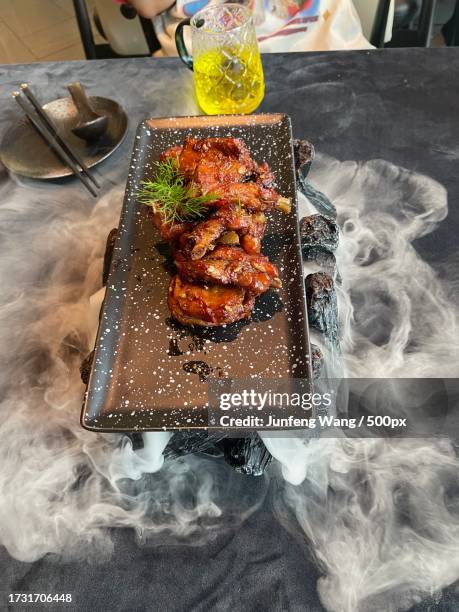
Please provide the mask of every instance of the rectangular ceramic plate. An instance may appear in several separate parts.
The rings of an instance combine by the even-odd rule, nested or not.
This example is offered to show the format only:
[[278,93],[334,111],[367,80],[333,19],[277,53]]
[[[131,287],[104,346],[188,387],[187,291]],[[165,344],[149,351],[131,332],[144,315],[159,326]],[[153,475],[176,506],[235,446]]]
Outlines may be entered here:
[[[207,380],[211,377],[278,379],[300,378],[311,380],[310,355],[299,233],[290,118],[280,114],[245,116],[189,117],[151,119],[139,124],[120,222],[96,344],[94,361],[82,415],[82,426],[99,431],[150,431],[164,428],[175,429],[207,427]],[[199,137],[225,136],[243,138],[257,162],[267,161],[275,176],[278,192],[293,199],[293,210],[290,216],[274,210],[270,213],[262,250],[279,268],[283,287],[280,291],[271,290],[257,299],[251,320],[217,328],[185,328],[171,320],[167,305],[167,291],[173,265],[167,255],[167,250],[149,216],[149,208],[135,201],[139,183],[154,176],[154,164],[164,150],[172,145],[181,144],[186,136]]]

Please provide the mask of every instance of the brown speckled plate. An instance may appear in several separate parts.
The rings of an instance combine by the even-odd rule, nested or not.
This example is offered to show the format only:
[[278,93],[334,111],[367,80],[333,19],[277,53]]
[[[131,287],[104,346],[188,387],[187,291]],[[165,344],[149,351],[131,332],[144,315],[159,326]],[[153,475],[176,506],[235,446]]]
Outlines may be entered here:
[[[102,97],[94,96],[89,98],[91,105],[95,111],[108,116],[108,125],[106,133],[99,139],[93,143],[89,143],[73,134],[72,129],[78,124],[78,112],[71,98],[61,98],[48,103],[43,106],[55,125],[59,134],[68,145],[85,163],[89,169],[104,160],[119,147],[125,137],[128,123],[126,114],[120,105],[113,100]],[[55,179],[73,175],[72,170],[67,167],[37,132],[24,114],[6,133],[3,138],[0,149],[0,157],[2,162],[9,171],[19,175],[37,179]]]
[[[119,227],[96,344],[94,361],[82,415],[82,426],[95,431],[143,431],[207,427],[207,382],[210,377],[285,379],[292,378],[311,379],[310,356],[299,234],[290,118],[280,114],[245,116],[193,117],[151,119],[139,124]],[[267,161],[276,176],[278,192],[293,199],[293,214],[287,215],[274,211],[270,214],[262,251],[279,267],[283,287],[280,291],[271,290],[258,298],[251,320],[211,329],[183,327],[171,320],[167,306],[167,289],[173,268],[166,249],[148,215],[148,208],[135,200],[140,180],[154,177],[154,163],[168,146],[182,143],[186,136],[200,137],[227,136],[243,138],[256,161]]]

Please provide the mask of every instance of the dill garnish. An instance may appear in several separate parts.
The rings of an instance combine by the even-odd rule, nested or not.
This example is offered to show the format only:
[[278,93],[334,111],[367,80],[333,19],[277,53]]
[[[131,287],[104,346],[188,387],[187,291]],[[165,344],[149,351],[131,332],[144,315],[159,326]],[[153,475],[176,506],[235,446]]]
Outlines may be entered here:
[[160,214],[164,223],[182,222],[202,217],[207,210],[206,204],[219,198],[212,194],[199,195],[195,187],[185,184],[185,179],[178,170],[175,160],[169,158],[164,161],[156,163],[157,172],[154,180],[142,181],[138,194],[139,201],[153,208],[154,212]]

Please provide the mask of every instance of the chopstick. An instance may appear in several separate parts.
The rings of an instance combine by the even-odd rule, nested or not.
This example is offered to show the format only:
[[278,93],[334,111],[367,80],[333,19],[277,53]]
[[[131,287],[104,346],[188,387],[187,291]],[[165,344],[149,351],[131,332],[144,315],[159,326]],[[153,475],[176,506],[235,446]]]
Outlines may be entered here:
[[40,117],[45,123],[48,128],[69,157],[73,158],[76,163],[81,167],[84,174],[93,182],[96,187],[100,188],[100,185],[89,171],[89,170],[81,159],[67,144],[59,135],[52,121],[48,116],[30,89],[27,83],[23,83],[20,87],[22,91],[27,97]]
[[73,172],[79,179],[93,196],[97,197],[97,192],[91,184],[86,176],[80,173],[80,170],[71,158],[67,154],[54,138],[52,133],[31,113],[25,101],[20,97],[21,93],[17,91],[11,95],[22,109],[34,127],[56,154]]

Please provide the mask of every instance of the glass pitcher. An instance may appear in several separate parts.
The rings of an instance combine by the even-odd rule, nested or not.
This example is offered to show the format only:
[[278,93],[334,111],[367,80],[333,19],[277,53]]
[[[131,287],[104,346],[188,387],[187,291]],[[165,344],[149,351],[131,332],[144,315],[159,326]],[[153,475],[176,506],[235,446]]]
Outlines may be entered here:
[[[211,5],[195,14],[192,18],[186,19],[178,25],[175,36],[178,53],[183,62],[193,71],[197,100],[202,110],[208,114],[249,114],[258,107],[264,97],[264,78],[261,60],[252,17],[246,7],[238,4],[218,4]],[[188,52],[183,37],[184,26],[191,26],[193,58]]]

